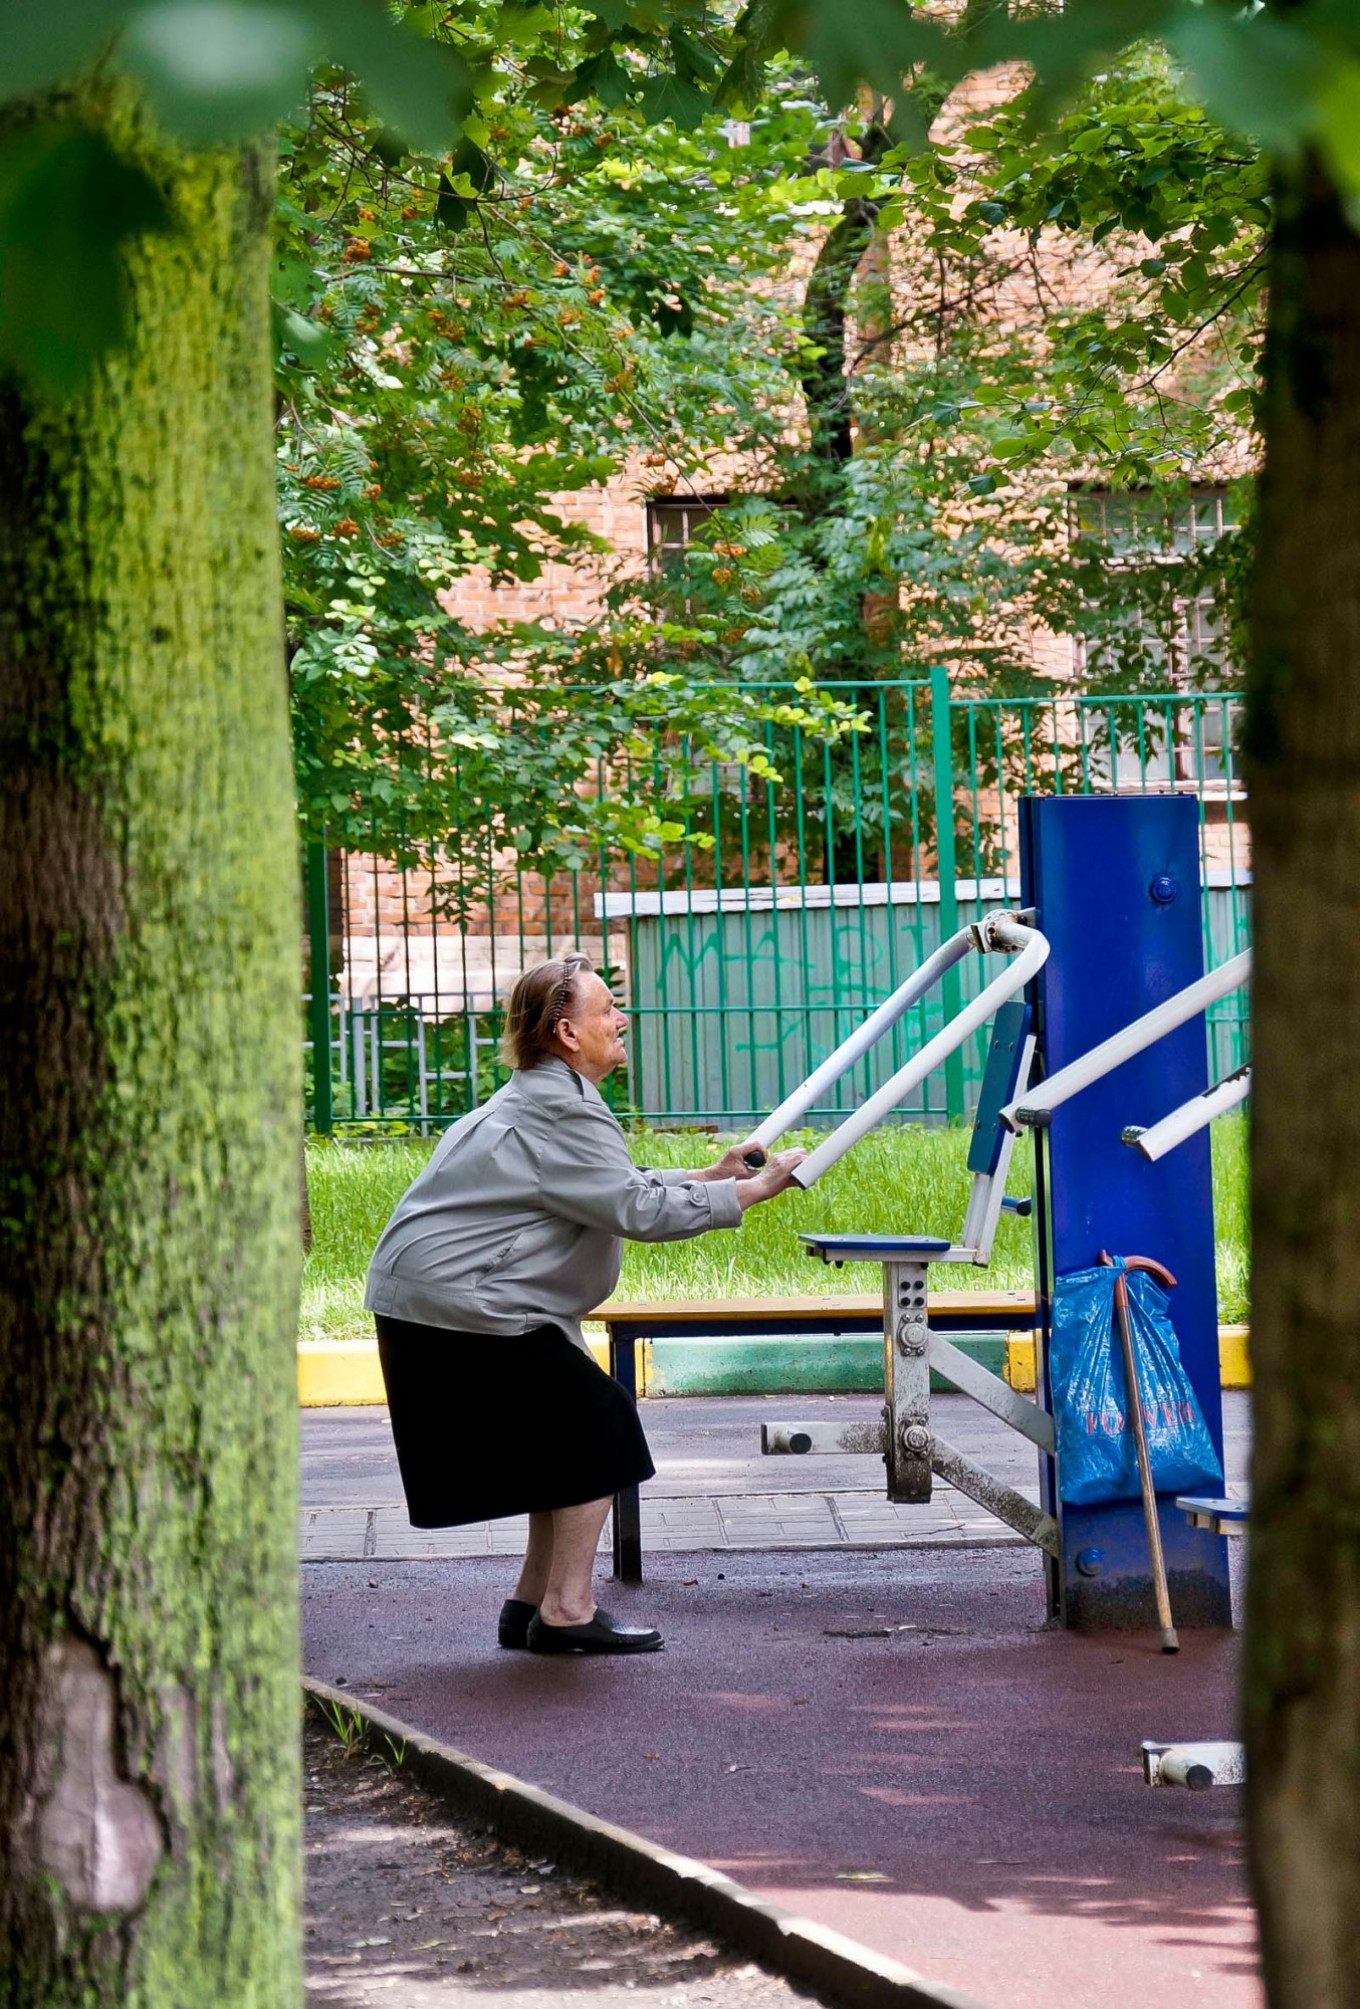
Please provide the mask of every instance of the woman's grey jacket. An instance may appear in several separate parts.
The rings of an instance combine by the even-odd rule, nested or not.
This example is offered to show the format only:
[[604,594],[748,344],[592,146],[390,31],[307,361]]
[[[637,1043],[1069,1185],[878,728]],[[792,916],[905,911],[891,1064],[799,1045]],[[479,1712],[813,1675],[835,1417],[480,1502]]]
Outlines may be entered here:
[[518,1334],[551,1322],[584,1347],[580,1319],[608,1296],[619,1278],[622,1237],[643,1241],[677,1240],[741,1223],[735,1179],[697,1182],[680,1171],[640,1171],[629,1157],[622,1130],[597,1088],[560,1060],[550,1059],[513,1076],[488,1102],[453,1125],[397,1206],[377,1246],[368,1275],[366,1309],[398,1319],[473,1332]]

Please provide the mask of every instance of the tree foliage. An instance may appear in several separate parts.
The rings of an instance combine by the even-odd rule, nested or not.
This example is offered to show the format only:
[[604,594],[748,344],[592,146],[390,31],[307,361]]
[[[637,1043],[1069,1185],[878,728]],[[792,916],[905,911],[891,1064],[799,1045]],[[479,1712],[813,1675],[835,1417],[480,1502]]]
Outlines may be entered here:
[[[789,219],[766,201],[771,162],[807,145],[807,106],[779,113],[756,152],[732,150],[714,118],[703,133],[649,130],[640,111],[547,104],[533,64],[508,72],[493,123],[501,157],[465,183],[406,159],[394,164],[343,77],[322,80],[307,128],[285,138],[276,280],[281,496],[297,764],[304,819],[313,832],[406,858],[460,830],[476,836],[458,849],[462,880],[485,887],[487,849],[549,874],[621,848],[649,852],[681,835],[696,804],[672,788],[661,807],[648,776],[629,782],[640,730],[661,725],[702,760],[733,762],[770,781],[769,728],[838,738],[855,727],[851,708],[796,671],[778,696],[710,685],[687,622],[635,606],[587,634],[517,620],[468,625],[453,613],[460,585],[535,581],[547,564],[606,558],[602,541],[562,514],[562,498],[639,461],[674,469],[718,445],[757,450],[783,376],[768,354],[779,333],[776,303],[748,290],[786,254]],[[746,289],[746,311],[732,324],[732,295]],[[714,292],[715,265],[733,288]]]
[[[630,104],[547,103],[533,63],[505,71],[474,185],[408,159],[393,162],[344,77],[322,78],[307,127],[286,139],[276,296],[281,401],[280,474],[300,795],[309,824],[397,853],[452,830],[493,826],[520,862],[547,869],[583,855],[581,811],[594,853],[705,833],[701,805],[634,800],[629,735],[703,694],[709,746],[726,759],[792,759],[791,734],[759,710],[754,688],[786,679],[838,683],[842,701],[951,652],[964,684],[998,693],[1034,692],[1033,632],[1079,633],[1106,689],[1144,690],[1221,674],[1230,658],[1246,537],[1179,550],[1158,527],[1249,417],[1265,192],[1259,162],[1188,103],[1164,57],[1142,50],[1088,88],[1055,128],[1035,135],[1031,92],[999,93],[983,111],[947,123],[929,152],[890,146],[872,115],[828,111],[797,60],[769,64],[757,113],[737,126],[711,112],[691,130],[649,127]],[[623,472],[664,492],[731,495],[685,552],[639,574],[561,514],[562,496]],[[550,562],[574,559],[606,587],[603,613],[579,628],[454,617],[469,588],[535,580]],[[1166,500],[1112,547],[1072,518],[1070,488],[1079,478],[1162,486]],[[863,738],[830,766],[842,828],[856,799],[874,869],[880,756]],[[1042,262],[1056,240],[1099,249],[1100,294],[1081,306],[1054,296]],[[544,769],[529,749],[553,716],[574,745],[573,708],[589,712],[583,759]],[[1186,607],[1197,602],[1221,645],[1186,660]],[[827,247],[847,224],[854,250],[828,291]],[[910,752],[886,779],[899,807],[914,781]],[[475,752],[492,750],[502,790],[492,803]],[[825,424],[804,425],[809,384],[825,399]]]

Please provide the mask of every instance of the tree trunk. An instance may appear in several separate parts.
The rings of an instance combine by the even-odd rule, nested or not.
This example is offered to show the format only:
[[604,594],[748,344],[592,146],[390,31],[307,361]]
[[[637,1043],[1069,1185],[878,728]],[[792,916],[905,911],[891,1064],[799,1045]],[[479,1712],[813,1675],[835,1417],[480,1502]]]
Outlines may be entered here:
[[1271,292],[1265,469],[1261,495],[1247,753],[1256,894],[1252,1207],[1252,1331],[1256,1421],[1245,1699],[1253,1864],[1272,2009],[1343,2009],[1360,1991],[1360,1278],[1360,790],[1360,241],[1315,162],[1282,177]]
[[78,106],[163,178],[178,232],[140,244],[127,263],[133,339],[80,398],[58,408],[0,388],[0,1168],[0,1696],[0,2002],[7,2007],[196,2003],[263,2009],[299,2001],[294,1349],[299,1240],[299,907],[272,483],[268,281],[272,166],[257,150],[173,160],[155,152],[125,104]]
[[[804,395],[809,434],[807,466],[799,481],[804,511],[810,517],[834,507],[840,492],[840,474],[854,452],[854,418],[847,337],[852,292],[859,269],[874,241],[879,204],[854,197],[843,204],[841,214],[822,242],[806,284],[800,320],[802,343],[793,363]],[[858,158],[867,164],[878,163],[890,145],[889,135],[875,117],[866,128]],[[833,165],[849,156],[832,151]]]

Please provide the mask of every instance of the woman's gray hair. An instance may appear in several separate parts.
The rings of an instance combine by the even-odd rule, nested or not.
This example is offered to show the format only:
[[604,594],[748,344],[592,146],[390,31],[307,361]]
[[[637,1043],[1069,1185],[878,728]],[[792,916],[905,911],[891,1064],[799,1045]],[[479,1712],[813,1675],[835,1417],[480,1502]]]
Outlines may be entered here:
[[569,1015],[581,977],[594,971],[590,959],[580,952],[571,952],[561,957],[550,959],[523,973],[514,985],[509,999],[501,1045],[503,1060],[516,1070],[528,1070],[555,1054],[554,1037],[561,1020]]

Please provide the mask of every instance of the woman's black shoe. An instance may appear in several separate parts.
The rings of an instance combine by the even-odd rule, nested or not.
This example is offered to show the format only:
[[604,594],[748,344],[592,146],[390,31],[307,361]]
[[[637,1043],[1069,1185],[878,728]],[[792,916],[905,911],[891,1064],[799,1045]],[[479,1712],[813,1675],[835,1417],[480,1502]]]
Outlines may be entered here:
[[528,1630],[538,1607],[526,1601],[511,1598],[505,1600],[500,1613],[498,1627],[498,1642],[501,1648],[524,1649],[528,1643]]
[[558,1653],[582,1653],[589,1654],[654,1652],[665,1646],[662,1636],[655,1628],[621,1625],[606,1611],[597,1609],[591,1620],[583,1624],[563,1626],[545,1623],[536,1613],[528,1625],[526,1643],[531,1652],[547,1654]]

